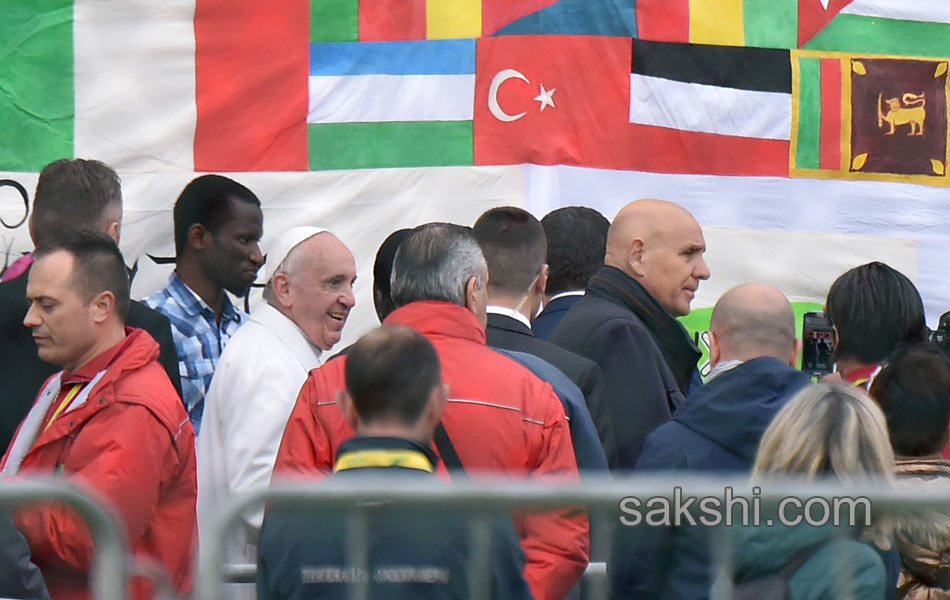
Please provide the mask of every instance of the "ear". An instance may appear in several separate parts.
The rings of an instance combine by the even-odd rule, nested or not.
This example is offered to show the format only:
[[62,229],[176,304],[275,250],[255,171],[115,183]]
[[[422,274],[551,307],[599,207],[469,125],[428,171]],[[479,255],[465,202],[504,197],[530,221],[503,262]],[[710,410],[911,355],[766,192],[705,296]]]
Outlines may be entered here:
[[120,223],[117,221],[110,221],[105,229],[104,233],[108,235],[118,244],[120,236]]
[[293,307],[293,299],[290,290],[291,283],[290,278],[286,273],[278,272],[272,277],[271,282],[274,297],[279,306],[288,309]]
[[465,298],[466,306],[472,313],[477,315],[478,293],[478,283],[477,278],[471,277],[466,284],[465,291]]
[[347,390],[340,388],[336,394],[336,401],[343,415],[345,422],[352,427],[354,431],[358,429],[359,418],[351,397],[346,391]]
[[435,386],[430,394],[424,414],[426,421],[426,426],[434,431],[435,428],[441,420],[447,405],[448,393],[448,385],[440,384]]
[[203,224],[195,223],[189,228],[187,238],[189,246],[197,250],[203,250],[210,246],[212,239],[212,234]]
[[549,265],[547,264],[543,264],[541,270],[541,271],[535,285],[535,288],[539,295],[539,296],[543,297],[545,293],[550,270]]
[[717,366],[721,358],[721,348],[716,334],[712,330],[708,331],[709,349],[709,363],[711,367]]
[[802,339],[796,337],[794,344],[794,349],[790,358],[787,363],[794,368],[797,368],[799,357],[801,355],[803,344]]
[[633,238],[628,249],[627,260],[633,274],[639,277],[643,276],[645,272],[643,262],[645,252],[645,244],[643,238]]
[[94,323],[99,324],[103,323],[116,313],[116,302],[115,295],[110,291],[103,291],[93,298],[89,305],[92,310],[92,318]]

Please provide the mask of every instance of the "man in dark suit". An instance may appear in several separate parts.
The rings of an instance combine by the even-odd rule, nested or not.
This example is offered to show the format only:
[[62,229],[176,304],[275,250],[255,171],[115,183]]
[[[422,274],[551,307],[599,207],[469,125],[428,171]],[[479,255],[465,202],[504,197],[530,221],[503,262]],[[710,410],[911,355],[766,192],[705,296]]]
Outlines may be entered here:
[[473,227],[473,232],[481,247],[489,268],[487,341],[489,346],[528,353],[543,359],[564,373],[582,392],[595,425],[609,465],[616,466],[616,452],[613,431],[603,396],[603,378],[599,367],[590,360],[535,337],[531,328],[531,320],[537,313],[547,282],[548,267],[545,261],[547,246],[543,228],[536,218],[520,208],[504,207],[489,210],[480,217]]
[[590,277],[603,265],[609,222],[603,215],[594,209],[578,206],[559,208],[547,214],[541,221],[547,242],[547,261],[549,271],[542,312],[532,322],[533,333],[538,338],[546,340],[563,317],[584,294]]
[[[122,212],[121,184],[115,171],[99,161],[78,159],[61,159],[46,166],[39,176],[29,227],[34,245],[40,245],[65,232],[85,229],[106,234],[118,241]],[[0,399],[0,447],[6,449],[18,426],[29,410],[43,381],[61,368],[40,360],[31,330],[22,323],[29,307],[26,296],[29,267],[21,275],[0,284],[0,379],[5,383]],[[138,302],[131,302],[127,321],[128,326],[145,329],[160,345],[159,360],[180,395],[181,391],[177,357],[168,319]]]

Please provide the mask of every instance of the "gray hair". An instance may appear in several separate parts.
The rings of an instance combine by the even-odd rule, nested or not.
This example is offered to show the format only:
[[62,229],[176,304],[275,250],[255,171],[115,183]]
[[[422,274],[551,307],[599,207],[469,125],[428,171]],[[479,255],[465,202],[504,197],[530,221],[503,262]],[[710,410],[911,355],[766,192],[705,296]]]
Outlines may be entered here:
[[[274,271],[274,275],[281,273],[285,274],[295,284],[299,282],[299,272],[301,268],[301,257],[302,253],[300,249],[303,244],[303,241],[292,248]],[[263,292],[263,299],[273,306],[276,302],[273,287],[273,275],[266,283]]]
[[475,277],[479,288],[483,288],[488,282],[488,268],[480,247],[469,228],[447,223],[430,223],[420,227],[400,245],[395,256],[391,278],[391,295],[395,306],[399,307],[418,300],[442,300],[462,306],[466,305],[465,289],[468,281]]

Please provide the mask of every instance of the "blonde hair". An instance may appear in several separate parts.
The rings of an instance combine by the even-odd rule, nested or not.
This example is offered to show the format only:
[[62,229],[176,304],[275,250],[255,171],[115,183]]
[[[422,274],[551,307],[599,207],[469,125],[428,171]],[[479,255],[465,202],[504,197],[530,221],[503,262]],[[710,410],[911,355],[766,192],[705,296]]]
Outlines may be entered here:
[[781,409],[763,435],[753,469],[755,475],[775,473],[797,474],[810,478],[833,476],[842,481],[863,477],[891,478],[895,470],[895,461],[884,416],[878,406],[863,393],[850,386],[837,383],[819,383],[807,387],[797,394]]

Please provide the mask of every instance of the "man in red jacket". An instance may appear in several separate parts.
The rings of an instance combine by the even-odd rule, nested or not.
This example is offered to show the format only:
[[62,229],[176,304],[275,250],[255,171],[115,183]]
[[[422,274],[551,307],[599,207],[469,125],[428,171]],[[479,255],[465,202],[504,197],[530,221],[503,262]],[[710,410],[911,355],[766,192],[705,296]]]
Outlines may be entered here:
[[[133,552],[163,565],[180,594],[191,589],[189,573],[194,549],[196,484],[194,432],[177,393],[158,361],[159,345],[143,330],[124,327],[129,304],[129,282],[123,259],[115,243],[106,235],[83,231],[71,233],[37,250],[26,290],[30,306],[23,323],[32,329],[40,358],[64,368],[46,382],[3,459],[2,476],[62,474],[108,501],[124,526]],[[88,575],[94,551],[88,528],[74,513],[59,505],[44,505],[19,512],[16,523],[30,543],[34,561],[43,573],[53,600],[88,599]],[[136,580],[131,598],[148,598],[146,585]]]
[[[449,456],[453,447],[460,465],[469,474],[507,475],[559,481],[577,481],[578,473],[565,412],[552,388],[521,365],[487,347],[485,334],[488,270],[479,246],[468,228],[435,222],[421,227],[400,245],[393,267],[392,296],[396,309],[384,322],[417,329],[433,343],[442,365],[444,382],[449,386],[449,398],[442,421],[448,440],[435,441],[444,465],[459,468]],[[289,420],[275,466],[275,477],[290,476],[323,477],[330,473],[340,444],[355,436],[335,401],[339,392],[345,388],[345,357],[339,357],[310,372]],[[589,542],[587,520],[582,511],[568,509],[543,513],[521,513],[515,521],[526,556],[525,577],[536,600],[562,599],[582,575],[587,564]]]

